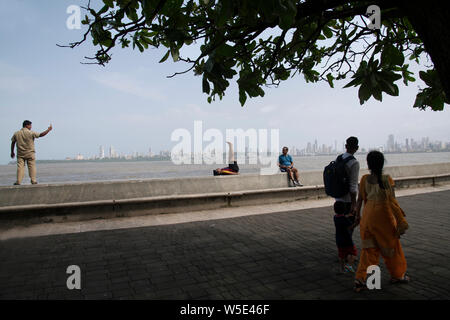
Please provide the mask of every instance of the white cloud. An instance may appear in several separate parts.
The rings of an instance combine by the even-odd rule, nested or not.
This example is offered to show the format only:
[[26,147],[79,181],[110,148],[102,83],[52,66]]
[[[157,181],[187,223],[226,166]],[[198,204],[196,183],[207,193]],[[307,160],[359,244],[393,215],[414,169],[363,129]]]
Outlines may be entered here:
[[116,90],[124,93],[129,94],[146,99],[149,99],[159,101],[165,101],[166,97],[160,93],[158,89],[140,84],[139,82],[132,78],[127,75],[116,72],[103,72],[92,77],[94,81],[102,85]]

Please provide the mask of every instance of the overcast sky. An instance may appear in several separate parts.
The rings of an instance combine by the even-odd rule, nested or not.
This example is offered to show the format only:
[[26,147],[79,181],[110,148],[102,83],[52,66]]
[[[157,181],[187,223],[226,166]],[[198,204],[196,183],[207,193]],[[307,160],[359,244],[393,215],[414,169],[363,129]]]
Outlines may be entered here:
[[85,4],[85,1],[47,0],[0,0],[0,127],[1,143],[0,164],[6,164],[10,159],[10,140],[13,133],[21,128],[22,121],[29,118],[33,123],[33,131],[44,131],[51,122],[55,129],[47,136],[36,141],[37,159],[63,159],[80,153],[86,156],[97,154],[101,144],[107,149],[111,145],[120,153],[138,152],[147,153],[150,146],[155,153],[162,149],[170,149],[177,143],[170,140],[171,134],[176,128],[185,128],[192,132],[195,120],[203,120],[203,129],[216,128],[225,133],[225,129],[280,129],[280,144],[302,148],[317,139],[319,144],[333,145],[336,139],[339,146],[348,135],[358,136],[362,147],[372,147],[384,145],[389,134],[394,134],[396,139],[403,142],[405,138],[418,139],[427,135],[431,140],[450,142],[450,112],[448,108],[443,112],[419,111],[412,107],[420,81],[405,87],[399,82],[400,97],[383,96],[383,103],[372,99],[360,107],[356,88],[341,89],[345,82],[337,84],[333,90],[326,83],[306,84],[302,76],[289,79],[276,88],[267,88],[265,98],[249,99],[244,107],[240,106],[237,96],[237,86],[232,84],[223,100],[208,104],[201,90],[201,78],[190,73],[170,79],[166,77],[176,71],[184,71],[184,66],[169,59],[163,64],[157,63],[166,51],[151,49],[142,54],[131,49],[115,49],[112,62],[105,67],[82,65],[83,57],[95,53],[90,42],[76,49],[58,48],[55,43],[64,44],[80,39],[84,30],[70,30],[66,28],[67,7],[72,4]]

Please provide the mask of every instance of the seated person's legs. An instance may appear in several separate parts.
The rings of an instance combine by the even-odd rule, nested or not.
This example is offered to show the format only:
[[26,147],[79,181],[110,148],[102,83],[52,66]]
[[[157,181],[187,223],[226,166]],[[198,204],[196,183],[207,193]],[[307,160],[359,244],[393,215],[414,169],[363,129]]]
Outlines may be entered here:
[[296,185],[302,186],[302,185],[299,181],[299,173],[297,169],[298,168],[292,168],[293,174],[294,172],[295,182],[298,184]]
[[286,171],[290,179],[294,181],[293,174],[293,172],[291,168],[286,168]]

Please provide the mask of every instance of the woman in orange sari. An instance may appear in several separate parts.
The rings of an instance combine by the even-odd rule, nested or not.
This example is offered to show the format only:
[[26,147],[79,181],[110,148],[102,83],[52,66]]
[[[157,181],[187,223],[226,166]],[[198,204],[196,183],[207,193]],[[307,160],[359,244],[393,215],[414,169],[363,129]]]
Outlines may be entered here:
[[[408,223],[405,219],[405,215],[398,203],[395,197],[394,186],[394,182],[390,176],[382,174],[384,163],[384,157],[382,153],[378,151],[371,151],[367,156],[368,167],[371,173],[363,176],[360,182],[360,189],[357,203],[356,220],[360,222],[361,248],[361,253],[358,267],[355,277],[355,283],[354,290],[358,292],[366,287],[367,268],[372,265],[378,265],[380,254],[383,258],[387,268],[391,275],[391,283],[406,283],[410,280],[406,274],[407,264],[399,239],[408,227]],[[362,220],[360,213],[363,201],[364,205]]]

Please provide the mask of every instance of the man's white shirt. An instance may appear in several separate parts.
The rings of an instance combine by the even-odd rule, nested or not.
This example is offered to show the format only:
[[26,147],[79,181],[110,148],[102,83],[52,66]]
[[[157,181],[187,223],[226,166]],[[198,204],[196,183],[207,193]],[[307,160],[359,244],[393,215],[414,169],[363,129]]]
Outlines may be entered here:
[[[349,177],[349,193],[348,193],[342,197],[338,198],[335,198],[336,201],[349,202],[351,202],[351,199],[350,192],[357,193],[358,191],[358,182],[359,176],[360,166],[359,162],[355,159],[351,159],[353,160],[349,160],[346,164],[347,170]],[[350,156],[352,156],[352,154],[345,152],[342,156],[343,160]]]

